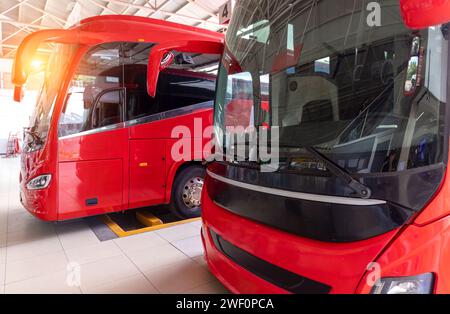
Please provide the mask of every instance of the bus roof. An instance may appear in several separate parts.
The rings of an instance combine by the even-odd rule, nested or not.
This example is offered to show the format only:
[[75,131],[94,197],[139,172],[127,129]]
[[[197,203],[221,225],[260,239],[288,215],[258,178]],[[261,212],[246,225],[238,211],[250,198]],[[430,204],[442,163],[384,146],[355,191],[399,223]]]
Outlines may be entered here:
[[177,31],[182,33],[187,32],[194,32],[198,35],[211,36],[214,38],[223,39],[223,34],[209,30],[192,26],[177,23],[163,20],[144,17],[139,16],[123,15],[102,15],[100,16],[95,16],[87,18],[82,20],[77,24],[71,27],[85,26],[91,24],[95,26],[99,23],[108,23],[115,22],[119,21],[127,23],[138,23],[155,27],[156,26],[161,26],[165,28],[169,28]]

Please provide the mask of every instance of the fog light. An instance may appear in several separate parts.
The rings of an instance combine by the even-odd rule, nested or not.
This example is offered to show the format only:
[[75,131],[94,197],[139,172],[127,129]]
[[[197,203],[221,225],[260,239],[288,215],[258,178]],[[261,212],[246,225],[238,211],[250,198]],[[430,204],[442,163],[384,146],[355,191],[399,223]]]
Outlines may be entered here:
[[51,180],[51,175],[49,174],[45,175],[41,175],[29,181],[26,186],[28,190],[37,190],[47,188]]
[[433,274],[429,273],[410,277],[381,278],[373,288],[371,292],[373,294],[430,294],[433,292],[434,282],[434,278]]

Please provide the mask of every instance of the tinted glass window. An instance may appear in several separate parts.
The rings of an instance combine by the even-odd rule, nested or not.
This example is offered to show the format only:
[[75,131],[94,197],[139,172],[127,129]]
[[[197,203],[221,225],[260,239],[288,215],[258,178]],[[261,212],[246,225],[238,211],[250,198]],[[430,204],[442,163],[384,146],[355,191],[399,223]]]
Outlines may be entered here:
[[[93,128],[104,126],[107,121],[117,123],[117,117],[113,118],[112,111],[117,111],[118,102],[114,101],[116,108],[106,109],[106,105],[103,111],[106,115],[104,120],[99,120],[93,123],[94,106],[99,109],[104,107],[103,104],[99,107],[95,105],[99,98],[108,95],[101,96],[103,92],[107,90],[120,88],[123,80],[123,73],[121,63],[121,43],[109,43],[97,46],[88,51],[80,62],[76,71],[73,77],[59,123],[59,136],[65,136],[89,130]],[[104,103],[109,103],[105,99]]]
[[218,64],[220,56],[216,55],[200,54],[190,54],[174,52],[175,57],[171,65],[160,73],[157,89],[157,93],[155,98],[148,96],[146,87],[147,64],[147,60],[151,47],[144,47],[125,47],[129,51],[124,51],[124,55],[129,55],[125,62],[124,69],[125,84],[127,87],[127,119],[131,120],[200,103],[213,100],[215,93],[215,84]]
[[[81,61],[72,80],[65,106],[60,120],[59,135],[64,136],[74,134],[94,128],[97,128],[120,122],[123,114],[127,120],[131,120],[203,102],[213,100],[215,93],[215,83],[219,59],[220,55],[174,53],[175,58],[170,66],[161,72],[158,82],[156,98],[152,98],[147,93],[147,74],[148,58],[153,45],[148,43],[135,43],[124,42],[120,43],[108,43],[97,46],[88,51]],[[125,109],[122,109],[121,99],[125,99]],[[106,95],[104,91],[112,91]],[[123,93],[117,90],[123,88]]]
[[[286,2],[255,0],[237,1],[234,19],[227,32],[227,52],[224,56],[218,84],[215,114],[216,129],[227,135],[231,132],[227,127],[231,123],[247,126],[249,121],[258,127],[270,125],[279,128],[279,144],[282,160],[280,170],[303,172],[305,168],[321,176],[328,170],[316,168],[317,158],[308,152],[305,146],[315,149],[349,172],[358,174],[396,172],[442,163],[446,154],[444,126],[445,110],[447,99],[448,25],[439,25],[419,30],[411,30],[403,24],[399,5],[387,0],[380,2],[382,23],[375,27],[366,23],[369,14],[363,2],[335,0]],[[231,119],[239,115],[235,103],[247,114],[241,119]],[[262,82],[268,82],[269,100],[264,100],[265,88]],[[229,143],[222,143],[225,150],[230,150]],[[292,154],[297,154],[295,162],[288,158]],[[217,133],[218,140],[228,138]]]
[[158,113],[158,105],[156,100],[147,94],[147,74],[148,58],[153,45],[145,43],[123,43],[124,82],[126,89],[126,97],[127,101],[126,112],[127,119],[131,120]]
[[160,74],[160,78],[158,82],[158,88],[160,108],[161,111],[171,110],[204,102],[213,100],[215,95],[215,86],[218,64],[220,56],[219,55],[179,53],[174,51],[175,58],[172,64]]
[[[59,90],[60,86],[64,80],[64,77],[69,66],[72,58],[75,54],[79,46],[73,45],[57,44],[54,49],[49,59],[45,74],[45,79],[39,95],[37,104],[30,119],[30,130],[32,131],[44,142],[47,137],[54,106]],[[26,136],[25,141],[25,150],[33,149],[36,139],[31,136]]]
[[121,122],[122,112],[122,91],[118,90],[112,90],[114,91],[109,91],[101,95],[95,106],[94,112],[92,118],[92,127],[95,128],[103,127]]

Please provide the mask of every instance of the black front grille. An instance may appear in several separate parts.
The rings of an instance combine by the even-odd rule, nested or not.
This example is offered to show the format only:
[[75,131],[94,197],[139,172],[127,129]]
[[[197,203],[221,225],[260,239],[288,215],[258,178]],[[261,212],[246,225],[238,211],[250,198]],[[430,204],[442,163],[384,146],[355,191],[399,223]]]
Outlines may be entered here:
[[216,248],[223,254],[240,266],[259,277],[289,292],[297,294],[327,294],[331,289],[331,287],[322,283],[303,277],[284,269],[263,260],[235,246],[218,235],[214,231],[210,230],[210,233]]

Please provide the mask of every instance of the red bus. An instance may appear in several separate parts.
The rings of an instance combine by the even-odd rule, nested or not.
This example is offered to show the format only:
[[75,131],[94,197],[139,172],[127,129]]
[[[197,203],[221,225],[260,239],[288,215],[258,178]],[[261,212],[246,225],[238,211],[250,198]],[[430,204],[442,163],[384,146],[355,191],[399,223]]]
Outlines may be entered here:
[[86,19],[72,28],[61,30],[43,30],[27,36],[17,51],[13,72],[16,101],[20,98],[38,48],[42,43],[52,43],[55,49],[49,58],[43,86],[29,127],[26,132],[21,160],[21,202],[28,211],[42,220],[58,221],[161,204],[169,204],[172,211],[181,218],[200,216],[200,198],[205,170],[202,165],[203,151],[194,151],[198,145],[192,145],[192,152],[182,152],[183,159],[172,155],[170,147],[180,139],[172,131],[180,125],[192,131],[190,140],[208,141],[203,132],[212,122],[212,102],[215,92],[216,71],[223,47],[223,35],[215,32],[158,20],[128,16],[100,16]]
[[[450,112],[447,108],[449,63],[450,7],[449,2],[412,0],[371,2],[334,0],[299,1],[238,0],[227,32],[225,49],[219,69],[214,114],[214,125],[218,149],[227,156],[234,156],[235,146],[227,140],[234,135],[228,128],[235,120],[227,118],[243,98],[247,100],[241,106],[249,119],[242,123],[258,127],[269,124],[269,137],[278,133],[278,141],[270,142],[271,148],[278,147],[279,159],[271,172],[260,171],[267,161],[256,159],[216,161],[208,165],[202,201],[202,235],[207,263],[217,278],[234,293],[338,293],[411,294],[450,293],[450,186],[448,164]],[[253,84],[235,84],[244,78]],[[267,93],[269,104],[260,96]]]

